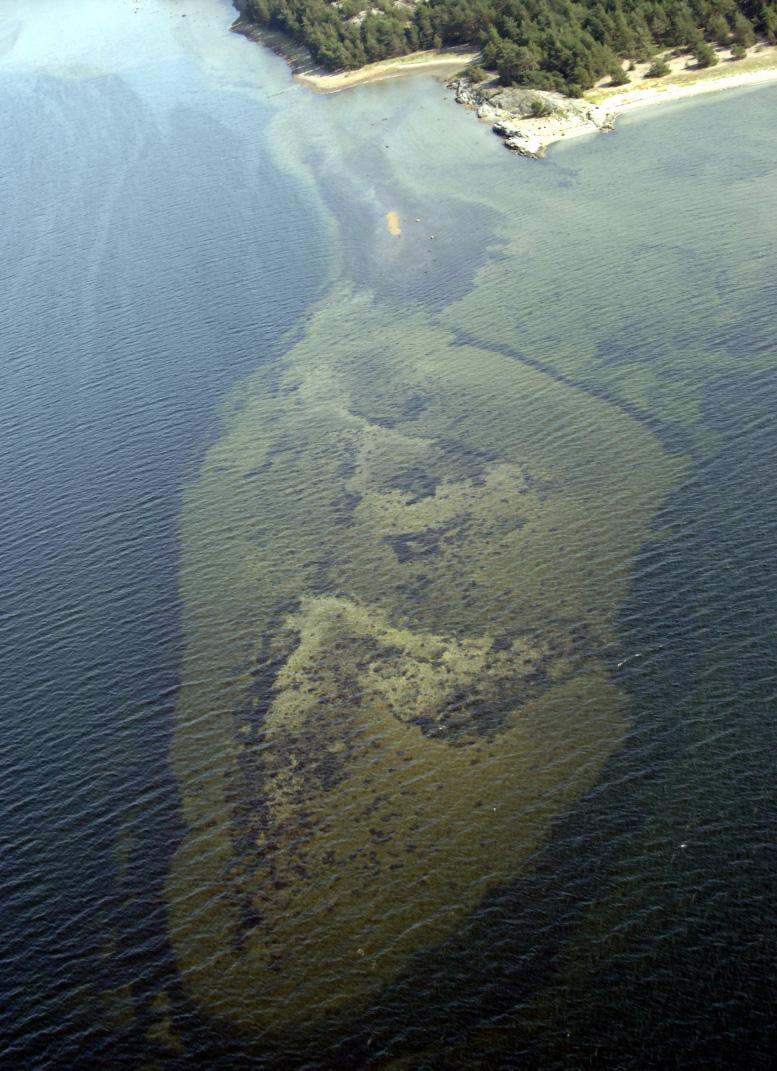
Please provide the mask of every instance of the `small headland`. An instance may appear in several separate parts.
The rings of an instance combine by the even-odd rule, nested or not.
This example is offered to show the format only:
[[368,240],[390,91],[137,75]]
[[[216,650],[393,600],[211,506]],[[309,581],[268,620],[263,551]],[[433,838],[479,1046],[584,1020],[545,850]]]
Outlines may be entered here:
[[507,148],[524,156],[541,158],[551,144],[583,135],[612,129],[618,114],[636,109],[684,99],[709,92],[747,87],[777,80],[777,47],[760,44],[747,51],[743,59],[735,59],[728,48],[715,49],[716,63],[702,67],[691,53],[668,53],[660,58],[667,68],[666,74],[654,78],[651,72],[652,63],[623,63],[623,83],[607,77],[579,98],[570,98],[557,93],[522,87],[503,87],[495,77],[476,82],[465,72],[449,82],[458,102],[475,111],[479,119],[490,124]]
[[583,98],[578,99],[566,97],[559,93],[516,87],[502,87],[496,79],[477,84],[465,75],[452,80],[449,85],[455,92],[457,101],[476,112],[478,118],[491,124],[494,132],[503,139],[506,147],[524,156],[538,158],[543,156],[548,146],[557,141],[612,128],[612,116],[608,109],[590,103]]

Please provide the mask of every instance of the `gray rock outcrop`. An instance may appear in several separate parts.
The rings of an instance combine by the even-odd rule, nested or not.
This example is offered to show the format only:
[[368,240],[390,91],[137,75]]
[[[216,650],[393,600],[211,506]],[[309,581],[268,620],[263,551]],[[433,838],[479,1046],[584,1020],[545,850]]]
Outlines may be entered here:
[[480,120],[490,123],[494,132],[502,138],[507,148],[524,156],[541,157],[548,145],[569,135],[612,129],[612,116],[603,109],[583,99],[568,98],[559,93],[521,87],[502,87],[494,80],[475,84],[467,77],[459,77],[448,84],[455,91],[456,101],[475,111]]

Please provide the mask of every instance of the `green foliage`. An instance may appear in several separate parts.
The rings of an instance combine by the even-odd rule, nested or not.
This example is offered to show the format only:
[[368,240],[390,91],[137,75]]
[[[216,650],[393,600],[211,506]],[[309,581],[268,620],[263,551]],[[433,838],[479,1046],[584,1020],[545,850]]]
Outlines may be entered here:
[[[646,61],[659,50],[698,51],[709,41],[751,47],[758,33],[777,43],[777,0],[421,0],[413,9],[389,0],[267,0],[238,0],[238,6],[250,19],[283,30],[307,46],[316,62],[329,69],[351,68],[421,49],[461,45],[481,47],[483,67],[497,71],[501,82],[578,95],[609,74],[611,78],[622,59]],[[656,62],[649,73],[654,78],[666,72]]]
[[758,29],[765,37],[769,44],[777,44],[777,4],[773,3],[769,4],[764,3],[760,8],[758,18]]
[[615,64],[611,69],[609,73],[610,77],[610,84],[613,86],[621,86],[630,83],[630,79],[628,74],[620,64]]
[[655,78],[662,77],[670,73],[670,67],[664,60],[656,58],[652,63],[645,75],[646,78]]
[[467,67],[463,72],[464,76],[474,83],[478,83],[484,81],[488,76],[488,75],[485,69],[478,65],[474,64]]
[[729,25],[725,17],[719,13],[715,13],[709,20],[706,27],[708,37],[722,46],[726,45],[730,39],[731,33]]
[[745,58],[747,54],[747,49],[740,44],[734,43],[731,48],[731,56],[732,60],[741,60]]
[[544,98],[536,97],[529,102],[529,114],[534,118],[539,118],[551,116],[555,113],[556,109],[551,102]]
[[734,42],[747,48],[751,46],[755,43],[755,36],[753,24],[741,12],[737,12],[734,17],[732,34]]
[[704,68],[712,66],[718,63],[718,57],[715,51],[710,45],[705,42],[701,42],[696,47],[693,54],[699,67]]

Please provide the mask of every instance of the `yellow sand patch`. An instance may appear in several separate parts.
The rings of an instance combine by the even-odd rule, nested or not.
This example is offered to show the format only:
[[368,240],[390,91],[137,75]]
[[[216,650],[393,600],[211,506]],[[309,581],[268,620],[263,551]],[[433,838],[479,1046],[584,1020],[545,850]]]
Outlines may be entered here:
[[400,220],[397,211],[388,211],[385,216],[385,223],[388,233],[394,236],[401,236],[401,229]]

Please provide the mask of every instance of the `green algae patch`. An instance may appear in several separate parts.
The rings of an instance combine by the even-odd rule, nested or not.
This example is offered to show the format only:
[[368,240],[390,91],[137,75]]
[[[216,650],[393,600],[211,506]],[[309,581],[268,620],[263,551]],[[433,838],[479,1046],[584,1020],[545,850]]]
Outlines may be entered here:
[[494,887],[509,882],[548,836],[552,821],[588,790],[629,727],[627,702],[608,674],[617,615],[627,592],[630,560],[649,534],[650,519],[681,471],[649,430],[614,406],[500,354],[455,344],[450,334],[418,312],[397,320],[363,296],[340,290],[317,310],[302,341],[237,391],[224,413],[224,431],[186,491],[182,519],[182,587],[186,651],[172,756],[189,830],[173,861],[168,887],[171,935],[184,982],[203,1008],[248,1030],[288,1031],[351,1014],[412,963],[413,955],[442,941]]
[[135,1019],[135,1010],[131,983],[127,983],[108,989],[104,989],[100,995],[102,1005],[103,1021],[107,1026],[113,1029],[123,1029],[132,1025]]
[[166,991],[160,991],[150,1005],[151,1017],[146,1036],[150,1044],[164,1053],[178,1056],[185,1053],[185,1046],[175,1031],[172,1016],[172,1006],[170,998]]

